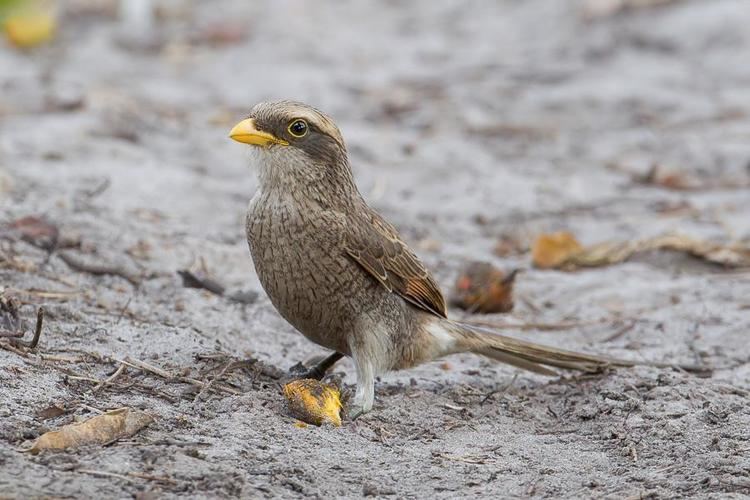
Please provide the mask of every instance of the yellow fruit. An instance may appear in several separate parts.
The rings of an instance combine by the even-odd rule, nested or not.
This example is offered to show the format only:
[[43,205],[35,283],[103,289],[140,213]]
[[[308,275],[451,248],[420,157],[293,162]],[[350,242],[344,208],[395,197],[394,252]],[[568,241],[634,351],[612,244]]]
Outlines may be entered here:
[[288,407],[290,412],[295,418],[314,425],[321,425],[326,422],[337,426],[341,426],[341,412],[342,406],[340,392],[336,387],[313,379],[303,379],[290,382],[284,386],[283,391],[288,401]]
[[20,48],[27,48],[39,45],[48,41],[53,37],[56,27],[56,21],[54,15],[50,12],[46,12],[38,10],[30,10],[12,14],[7,17],[3,25],[6,36],[11,43]]

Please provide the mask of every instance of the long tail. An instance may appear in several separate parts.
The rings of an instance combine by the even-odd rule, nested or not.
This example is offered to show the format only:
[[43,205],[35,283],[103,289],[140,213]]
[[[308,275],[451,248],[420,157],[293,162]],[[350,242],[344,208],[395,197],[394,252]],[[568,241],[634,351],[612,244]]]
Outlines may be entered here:
[[[596,372],[608,367],[629,367],[639,365],[662,367],[672,367],[677,365],[633,361],[576,352],[530,342],[498,334],[491,330],[450,320],[440,319],[429,328],[442,348],[443,354],[470,352],[478,354],[530,371],[546,375],[554,376],[559,373],[547,367],[551,367],[588,372]],[[706,371],[705,367],[679,365],[680,368],[690,371]]]

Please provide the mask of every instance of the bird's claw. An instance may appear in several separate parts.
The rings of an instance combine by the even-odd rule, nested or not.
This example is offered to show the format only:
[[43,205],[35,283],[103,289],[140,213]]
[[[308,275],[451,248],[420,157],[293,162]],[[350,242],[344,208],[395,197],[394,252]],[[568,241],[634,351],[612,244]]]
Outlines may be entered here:
[[361,416],[366,413],[364,407],[357,405],[352,405],[349,409],[347,415],[348,413],[348,416],[349,420],[353,421],[360,417]]
[[300,362],[299,362],[294,365],[288,370],[288,374],[291,379],[308,379],[321,380],[325,375],[325,371],[321,370],[319,366],[317,365],[309,368]]

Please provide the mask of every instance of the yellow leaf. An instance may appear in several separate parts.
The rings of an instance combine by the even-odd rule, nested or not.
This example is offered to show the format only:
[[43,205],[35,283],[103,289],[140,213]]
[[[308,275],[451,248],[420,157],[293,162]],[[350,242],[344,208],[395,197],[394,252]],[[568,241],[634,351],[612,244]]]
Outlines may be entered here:
[[141,411],[128,408],[120,408],[89,419],[83,422],[67,425],[56,431],[47,432],[38,438],[31,447],[25,451],[36,454],[44,450],[62,450],[92,444],[105,444],[112,441],[131,436],[154,421],[153,417]]
[[557,232],[549,234],[542,234],[536,240],[532,248],[532,262],[535,267],[544,269],[560,267],[570,258],[581,251],[582,247],[580,244],[570,232]]
[[341,399],[339,390],[335,387],[313,379],[303,379],[290,382],[284,386],[283,391],[288,401],[288,406],[290,413],[301,421],[316,425],[322,425],[325,421],[337,426],[341,426],[341,418],[340,414],[342,407]]

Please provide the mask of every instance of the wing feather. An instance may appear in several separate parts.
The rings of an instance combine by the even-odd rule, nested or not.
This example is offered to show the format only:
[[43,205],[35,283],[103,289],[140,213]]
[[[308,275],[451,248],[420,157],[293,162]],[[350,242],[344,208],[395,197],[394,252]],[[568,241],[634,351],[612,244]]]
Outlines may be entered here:
[[396,230],[379,215],[371,211],[363,224],[352,225],[353,230],[345,249],[348,255],[388,290],[397,294],[415,306],[438,316],[447,317],[445,300],[437,284],[420,260],[400,238]]

